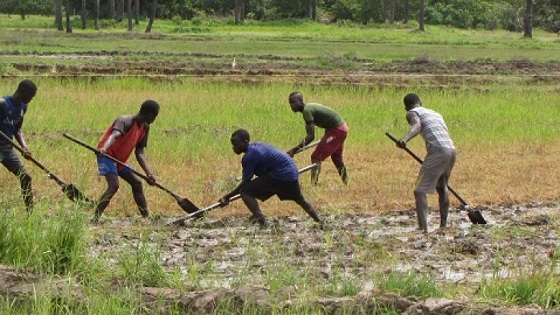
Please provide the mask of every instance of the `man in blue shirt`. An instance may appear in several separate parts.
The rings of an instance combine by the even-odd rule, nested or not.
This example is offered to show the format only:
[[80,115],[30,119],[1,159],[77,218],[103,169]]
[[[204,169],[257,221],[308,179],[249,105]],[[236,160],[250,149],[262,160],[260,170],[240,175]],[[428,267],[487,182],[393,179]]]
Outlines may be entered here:
[[[19,84],[17,89],[13,95],[0,98],[0,130],[11,139],[15,138],[24,151],[23,157],[27,158],[31,157],[31,153],[25,141],[21,130],[23,123],[24,116],[27,110],[28,104],[35,97],[37,90],[36,84],[29,80],[22,80]],[[28,213],[31,213],[33,208],[33,196],[31,183],[32,179],[25,168],[10,142],[0,139],[0,161],[4,167],[19,178],[23,197]]]
[[[265,143],[250,143],[250,136],[247,130],[239,129],[231,135],[231,142],[233,151],[238,155],[244,153],[242,160],[242,166],[243,170],[242,181],[235,189],[221,198],[220,203],[224,206],[229,204],[229,199],[239,193],[245,204],[253,214],[251,220],[257,221],[261,227],[267,227],[268,223],[260,208],[256,199],[265,201],[276,194],[280,200],[291,200],[295,202],[303,209],[318,223],[323,227],[323,222],[309,202],[302,196],[299,180],[299,175],[298,170],[292,158],[286,153]],[[252,181],[253,176],[258,177]]]

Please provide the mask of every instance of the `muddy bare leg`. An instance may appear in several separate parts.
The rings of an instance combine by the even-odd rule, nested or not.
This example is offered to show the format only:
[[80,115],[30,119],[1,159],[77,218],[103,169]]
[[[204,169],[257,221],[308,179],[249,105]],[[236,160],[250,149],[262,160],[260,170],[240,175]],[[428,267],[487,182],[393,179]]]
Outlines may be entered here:
[[315,186],[318,184],[319,175],[321,171],[321,161],[317,159],[312,158],[311,162],[316,164],[317,166],[311,170],[311,184]]
[[245,204],[246,205],[253,215],[253,217],[257,220],[261,227],[265,227],[269,225],[261,210],[256,199],[253,197],[244,193],[241,193],[241,197]]
[[333,162],[342,180],[345,185],[348,185],[348,175],[346,167],[343,161],[341,160],[333,160]]
[[438,194],[439,207],[440,215],[440,228],[444,228],[447,226],[447,222],[449,210],[449,206],[450,204],[448,190],[446,186],[442,186],[444,187],[436,187],[436,190]]
[[32,180],[31,176],[27,173],[26,173],[24,169],[20,169],[18,177],[19,177],[22,195],[27,212],[30,214],[32,213],[34,204],[34,197],[32,189]]
[[105,177],[107,184],[107,188],[99,200],[97,204],[95,212],[94,217],[92,221],[96,222],[103,213],[103,212],[108,205],[110,201],[115,194],[119,188],[119,182],[117,174],[106,174]]
[[322,221],[313,207],[305,198],[300,198],[302,199],[294,200],[294,201],[316,222],[323,226],[323,219]]
[[419,191],[414,191],[415,200],[418,223],[419,229],[422,230],[427,233],[428,231],[427,217],[428,205],[427,198],[427,194]]
[[141,180],[135,175],[131,172],[126,172],[120,175],[131,187],[133,195],[134,200],[138,207],[138,209],[143,218],[149,216],[149,212],[147,207],[147,203],[143,191],[143,186]]

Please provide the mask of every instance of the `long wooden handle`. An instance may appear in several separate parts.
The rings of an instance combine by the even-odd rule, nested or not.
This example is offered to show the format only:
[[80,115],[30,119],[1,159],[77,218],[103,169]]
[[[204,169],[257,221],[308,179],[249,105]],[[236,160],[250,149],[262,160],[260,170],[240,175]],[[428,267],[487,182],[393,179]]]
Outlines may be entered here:
[[[116,163],[122,166],[128,168],[132,172],[146,181],[149,181],[148,176],[130,167],[130,166],[107,154],[102,152],[96,148],[72,136],[67,133],[63,133],[63,136],[72,141],[92,151],[97,154],[107,158]],[[154,185],[155,186],[166,192],[172,196],[178,201],[182,199],[180,196],[167,188],[156,182]]]
[[[182,218],[172,222],[173,223],[183,222],[184,221],[197,216],[221,206],[221,205],[220,201],[216,203],[211,205],[207,207],[191,213],[188,215]],[[309,165],[298,170],[298,173],[302,173],[317,167],[317,163],[312,163],[314,164]],[[242,195],[238,194],[231,197],[230,196],[229,202],[231,202],[240,198],[241,196]]]
[[[28,159],[41,169],[46,172],[48,176],[52,179],[59,185],[62,187],[67,184],[58,177],[49,170],[37,160],[30,156],[26,158]],[[7,136],[7,135],[0,131],[0,136],[10,143],[14,148],[22,154],[25,154],[25,150],[21,147],[15,142]]]
[[[447,186],[447,187],[452,194],[464,205],[462,206],[468,206],[468,204],[453,188],[448,185]],[[416,160],[421,164],[423,163],[423,160],[419,157],[407,147],[405,146],[403,149]],[[386,132],[385,135],[390,138],[393,142],[398,143],[398,139],[391,135],[390,133]]]

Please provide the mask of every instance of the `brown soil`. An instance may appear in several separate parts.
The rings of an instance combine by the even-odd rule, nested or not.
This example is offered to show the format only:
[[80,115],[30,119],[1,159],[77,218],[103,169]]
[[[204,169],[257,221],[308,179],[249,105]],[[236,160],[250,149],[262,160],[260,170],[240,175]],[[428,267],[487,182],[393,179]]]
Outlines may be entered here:
[[[535,63],[525,59],[503,62],[488,60],[456,61],[436,61],[424,56],[410,60],[379,63],[368,59],[333,57],[317,62],[316,58],[297,58],[266,55],[238,55],[236,60],[246,60],[237,64],[233,69],[231,63],[233,55],[160,53],[121,51],[92,52],[86,51],[64,54],[58,53],[24,54],[17,52],[4,52],[4,56],[19,56],[38,57],[36,62],[15,62],[10,65],[19,73],[30,73],[55,77],[139,76],[148,77],[157,80],[179,80],[184,77],[195,78],[200,80],[251,83],[284,81],[322,85],[399,86],[430,85],[436,88],[449,88],[450,86],[477,83],[480,87],[505,80],[520,80],[535,84],[548,84],[557,82],[560,72],[560,62]],[[4,73],[4,78],[18,73]],[[130,59],[142,59],[139,61],[130,61]],[[79,63],[72,62],[79,59]]]

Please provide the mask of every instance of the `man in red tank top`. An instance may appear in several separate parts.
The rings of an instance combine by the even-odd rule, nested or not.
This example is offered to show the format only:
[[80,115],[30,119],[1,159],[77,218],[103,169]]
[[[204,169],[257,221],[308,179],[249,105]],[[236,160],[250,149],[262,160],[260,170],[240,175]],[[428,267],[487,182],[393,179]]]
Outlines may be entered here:
[[[137,161],[146,174],[149,180],[148,184],[154,184],[156,180],[151,169],[148,165],[144,154],[144,150],[147,145],[150,124],[154,122],[159,112],[159,105],[156,101],[150,100],[146,100],[141,106],[139,113],[135,115],[127,115],[118,117],[109,127],[101,139],[97,147],[102,152],[109,155],[126,164],[131,153],[134,151]],[[134,199],[142,216],[147,218],[149,215],[141,181],[129,168],[119,165],[107,157],[102,156],[98,156],[97,159],[99,174],[105,177],[107,184],[107,188],[100,198],[96,208],[94,217],[92,221],[97,222],[100,217],[112,198],[119,188],[119,177],[126,181],[131,187]]]

